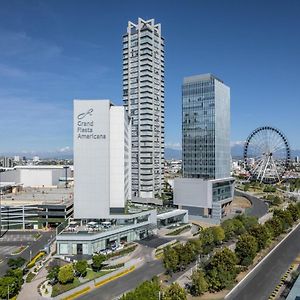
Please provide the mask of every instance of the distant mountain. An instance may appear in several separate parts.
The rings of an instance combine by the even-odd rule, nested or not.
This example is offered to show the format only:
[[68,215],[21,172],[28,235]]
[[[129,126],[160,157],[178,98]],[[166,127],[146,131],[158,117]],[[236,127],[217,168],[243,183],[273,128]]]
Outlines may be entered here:
[[177,149],[165,148],[165,159],[169,160],[173,159],[178,160],[178,159],[182,159],[182,151]]
[[[243,157],[243,151],[244,147],[243,143],[236,143],[231,146],[231,152],[232,158],[239,159]],[[182,159],[182,151],[180,150],[173,149],[169,148],[165,148],[165,157],[167,160],[174,159]],[[293,157],[298,156],[300,157],[300,150],[292,150],[291,153],[291,158],[295,158]]]
[[[16,156],[16,155],[21,157],[25,156],[27,159],[31,159],[34,156],[38,156],[42,159],[72,159],[73,157],[73,153],[72,149],[71,149],[64,148],[59,150],[51,152],[39,152],[5,153],[0,153],[0,157],[3,156],[7,156],[11,157]],[[172,159],[179,160],[177,159],[182,159],[182,150],[176,149],[174,149],[166,147],[165,150],[165,159],[169,160]],[[239,142],[240,143],[235,143],[231,145],[231,152],[232,158],[238,159],[243,157],[243,147],[244,147],[243,143]],[[300,157],[300,150],[292,150],[291,152],[291,156],[293,159],[296,155]]]

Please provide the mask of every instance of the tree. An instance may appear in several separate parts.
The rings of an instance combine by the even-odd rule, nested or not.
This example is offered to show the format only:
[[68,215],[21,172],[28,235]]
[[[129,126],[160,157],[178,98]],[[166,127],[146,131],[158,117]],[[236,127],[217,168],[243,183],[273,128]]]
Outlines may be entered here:
[[5,276],[0,278],[0,299],[7,299],[8,297],[8,287],[9,289],[10,297],[15,296],[18,292],[18,288],[16,284],[15,283],[15,279],[12,277]]
[[187,298],[186,293],[184,289],[180,287],[178,283],[174,283],[169,287],[168,287],[164,293],[163,298],[163,300],[186,300]]
[[103,263],[106,259],[106,256],[101,254],[96,254],[98,255],[93,255],[92,260],[92,268],[97,271],[99,271],[101,268]]
[[238,241],[236,245],[235,252],[239,260],[241,265],[247,266],[251,264],[256,254],[258,249],[258,245],[256,239],[252,236],[248,234],[245,234],[240,236]]
[[195,260],[196,256],[195,252],[194,254],[194,249],[190,243],[188,242],[184,245],[180,244],[173,248],[177,251],[178,257],[178,264],[180,269],[185,269],[187,265],[191,262]]
[[59,266],[55,266],[53,267],[48,270],[47,279],[51,281],[57,281],[58,279],[58,275],[60,268]]
[[207,254],[212,251],[214,244],[214,236],[211,228],[206,228],[201,231],[199,235],[199,238],[201,242],[204,255],[205,254]]
[[202,245],[201,241],[197,238],[193,239],[188,241],[188,242],[191,246],[192,247],[195,254],[197,255],[201,254],[203,249],[202,250]]
[[225,240],[227,240],[227,241],[234,238],[236,236],[245,233],[245,228],[243,224],[239,219],[235,218],[231,219],[229,219],[224,221],[221,226],[224,230],[225,236]]
[[58,279],[60,283],[65,284],[69,282],[73,282],[74,278],[74,273],[72,264],[67,264],[67,265],[60,267],[60,269],[58,275]]
[[249,231],[251,228],[252,227],[258,224],[258,219],[256,217],[252,216],[247,216],[243,214],[244,215],[240,215],[234,218],[235,219],[241,221],[246,231]]
[[293,221],[296,222],[299,218],[299,212],[297,206],[293,204],[289,204],[288,208],[287,206],[287,211],[291,214]]
[[22,270],[18,268],[19,269],[13,269],[7,270],[6,274],[5,276],[14,278],[15,282],[15,284],[18,290],[20,290],[24,282],[23,277],[23,272]]
[[209,291],[219,291],[227,287],[233,283],[236,277],[237,273],[236,265],[237,259],[236,254],[227,248],[224,249],[224,250],[216,252],[209,262],[205,267],[206,276],[206,280],[208,284]]
[[87,273],[87,269],[88,265],[86,260],[81,260],[77,262],[74,265],[74,270],[79,273],[81,277],[85,277]]
[[272,236],[272,237],[276,237],[280,235],[283,231],[283,224],[280,218],[275,216],[271,219],[267,221],[266,220],[265,227],[266,225],[268,229]]
[[152,280],[146,281],[141,284],[134,290],[130,292],[129,292],[121,297],[121,300],[157,300],[159,296],[160,290],[160,286],[157,277],[154,277]]
[[222,243],[225,238],[224,228],[223,230],[223,228],[219,226],[214,226],[216,227],[212,227],[212,233],[214,238],[214,242],[215,244],[219,244]]
[[206,292],[208,289],[208,285],[205,279],[204,274],[201,270],[196,270],[198,271],[193,271],[191,278],[192,280],[192,284],[191,289],[190,291],[193,296],[199,296]]
[[293,225],[293,218],[290,212],[291,211],[286,210],[282,210],[279,209],[275,210],[273,215],[276,217],[280,218],[283,226],[283,230],[286,230]]
[[26,260],[22,257],[19,257],[15,259],[11,258],[7,261],[8,266],[13,269],[20,268],[25,264]]
[[250,229],[249,234],[256,238],[258,246],[258,251],[265,248],[270,238],[270,235],[268,230],[266,226],[259,224],[257,224]]
[[10,269],[6,272],[5,276],[0,278],[0,299],[4,299],[8,298],[8,288],[9,290],[9,296],[12,297],[17,295],[21,288],[24,281],[23,278],[23,271],[20,269]]
[[164,252],[163,261],[164,265],[168,274],[172,274],[172,273],[177,271],[179,263],[179,257],[177,253],[174,249],[169,246],[168,246],[164,249],[163,254]]

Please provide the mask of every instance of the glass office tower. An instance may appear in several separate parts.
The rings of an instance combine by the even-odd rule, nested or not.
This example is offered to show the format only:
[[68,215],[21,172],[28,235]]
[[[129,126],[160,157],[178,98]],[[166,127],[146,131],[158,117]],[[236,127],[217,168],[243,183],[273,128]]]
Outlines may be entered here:
[[203,74],[184,78],[182,90],[182,130],[183,160],[183,177],[188,178],[217,179],[230,177],[230,89],[221,80],[210,74]]
[[132,155],[131,159],[132,163],[132,191],[134,197],[152,198],[161,193],[163,187],[164,177],[164,40],[161,34],[161,24],[155,24],[154,19],[146,20],[139,18],[137,24],[128,21],[127,33],[123,37],[123,97],[124,105],[128,111],[132,119]]

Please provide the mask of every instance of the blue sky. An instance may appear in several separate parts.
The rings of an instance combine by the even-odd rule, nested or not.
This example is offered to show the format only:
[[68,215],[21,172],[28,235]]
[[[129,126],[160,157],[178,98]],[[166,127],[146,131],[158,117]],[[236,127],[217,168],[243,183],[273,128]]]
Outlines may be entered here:
[[300,65],[300,1],[236,1],[184,0],[137,1],[31,0],[2,0],[0,11],[0,152],[65,152],[72,147],[72,99],[77,98],[97,99],[108,98],[121,105],[121,91],[122,35],[126,30],[128,20],[135,22],[138,17],[155,19],[162,24],[162,30],[165,38],[166,112],[166,143],[168,147],[178,148],[181,142],[181,83],[184,76],[210,72],[222,79],[231,87],[231,142],[243,141],[254,128],[267,124],[280,128],[288,137],[292,148],[299,149],[300,107],[299,71]]

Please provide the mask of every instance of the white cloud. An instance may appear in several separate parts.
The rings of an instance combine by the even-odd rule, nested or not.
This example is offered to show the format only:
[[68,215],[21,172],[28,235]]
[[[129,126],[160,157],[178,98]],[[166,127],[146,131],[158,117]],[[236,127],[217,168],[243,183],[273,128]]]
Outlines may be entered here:
[[68,146],[60,148],[58,152],[65,153],[66,152],[70,152],[73,150]]
[[182,147],[181,143],[177,142],[179,143],[167,143],[166,142],[165,147],[168,148],[175,150],[181,150],[182,148]]
[[238,146],[244,146],[245,142],[246,141],[231,141],[230,145],[231,147]]
[[20,57],[21,56],[24,61],[30,58],[34,59],[39,58],[47,59],[61,55],[63,50],[59,46],[42,39],[38,39],[31,37],[25,32],[17,32],[4,30],[0,30],[0,54],[4,56],[11,57],[16,56]]

